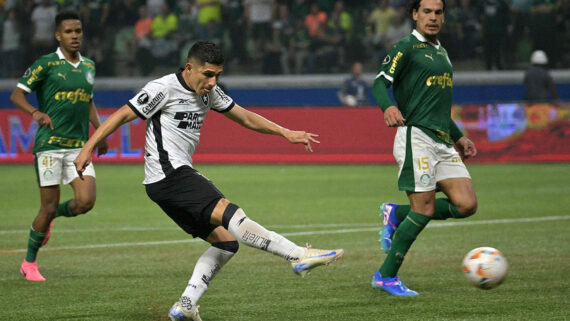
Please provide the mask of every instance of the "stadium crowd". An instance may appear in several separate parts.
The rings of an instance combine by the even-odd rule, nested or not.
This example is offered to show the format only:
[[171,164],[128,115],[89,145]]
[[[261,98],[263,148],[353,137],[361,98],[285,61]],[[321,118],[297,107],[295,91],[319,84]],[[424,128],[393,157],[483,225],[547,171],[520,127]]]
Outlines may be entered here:
[[[82,18],[85,38],[81,53],[97,62],[97,76],[149,76],[157,66],[178,67],[185,61],[188,48],[199,39],[212,41],[220,45],[228,58],[225,74],[281,74],[336,73],[346,71],[354,61],[360,61],[374,73],[390,46],[412,31],[412,23],[404,0],[152,0],[0,0],[0,26],[2,30],[0,77],[19,77],[28,65],[41,55],[55,51],[54,18],[57,12],[66,9],[78,10]],[[523,69],[527,66],[531,52],[537,49],[544,50],[548,55],[550,68],[570,68],[570,0],[446,0],[446,21],[439,37],[458,69]]]

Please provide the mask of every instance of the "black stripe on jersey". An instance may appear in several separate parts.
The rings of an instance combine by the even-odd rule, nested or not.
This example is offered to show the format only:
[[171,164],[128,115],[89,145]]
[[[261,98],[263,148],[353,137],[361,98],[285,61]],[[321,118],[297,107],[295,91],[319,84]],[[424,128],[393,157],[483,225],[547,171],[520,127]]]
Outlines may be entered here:
[[168,152],[164,149],[162,141],[163,141],[162,136],[162,129],[160,121],[161,111],[159,111],[153,115],[151,119],[153,126],[153,132],[157,146],[157,148],[159,155],[159,161],[161,165],[163,171],[166,176],[170,175],[174,170],[172,165],[169,160]]
[[176,76],[181,85],[186,89],[192,92],[196,92],[188,86],[185,81],[183,77],[181,72],[177,72],[179,73],[176,73]]
[[235,106],[235,102],[232,102],[229,107],[226,108],[226,109],[219,111],[221,110],[213,109],[213,110],[220,113],[224,113],[228,112]]
[[143,115],[129,102],[127,102],[127,104],[134,113],[140,118],[144,120],[148,119]]

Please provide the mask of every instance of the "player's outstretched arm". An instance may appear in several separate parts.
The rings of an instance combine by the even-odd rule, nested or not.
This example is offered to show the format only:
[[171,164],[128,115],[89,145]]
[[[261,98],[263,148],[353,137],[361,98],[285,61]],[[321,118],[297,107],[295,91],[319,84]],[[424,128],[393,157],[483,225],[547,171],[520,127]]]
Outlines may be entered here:
[[119,127],[123,124],[133,120],[138,116],[126,105],[125,105],[115,112],[102,124],[97,129],[85,144],[74,162],[77,171],[81,179],[83,179],[82,173],[91,162],[91,155],[96,146]]
[[[94,127],[95,129],[99,128],[101,124],[99,116],[94,102],[92,98],[89,107],[89,119],[91,123]],[[103,139],[97,146],[97,156],[99,156],[107,153],[108,149],[107,139]]]
[[277,135],[284,137],[290,142],[294,144],[298,144],[301,143],[305,145],[306,150],[312,152],[312,148],[311,143],[321,143],[316,138],[317,134],[310,133],[303,131],[295,131],[287,129],[255,113],[249,111],[236,104],[230,111],[224,114],[230,119],[249,129],[262,133]]

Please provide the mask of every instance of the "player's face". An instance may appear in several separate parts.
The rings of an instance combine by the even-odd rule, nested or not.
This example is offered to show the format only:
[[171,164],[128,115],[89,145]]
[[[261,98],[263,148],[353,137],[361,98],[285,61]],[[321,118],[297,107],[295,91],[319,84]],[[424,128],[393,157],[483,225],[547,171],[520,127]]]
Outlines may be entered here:
[[70,20],[64,20],[62,21],[58,30],[56,30],[55,36],[60,45],[62,49],[68,52],[78,52],[81,46],[83,35],[82,29],[82,25],[80,20],[68,19]]
[[219,77],[223,70],[223,66],[214,64],[208,63],[201,65],[194,61],[187,63],[186,68],[189,69],[189,85],[194,91],[200,95],[204,95],[209,93],[217,83]]
[[429,40],[434,40],[441,29],[444,19],[443,2],[440,0],[422,0],[418,9],[413,11],[413,18],[416,22],[416,30],[425,37]]

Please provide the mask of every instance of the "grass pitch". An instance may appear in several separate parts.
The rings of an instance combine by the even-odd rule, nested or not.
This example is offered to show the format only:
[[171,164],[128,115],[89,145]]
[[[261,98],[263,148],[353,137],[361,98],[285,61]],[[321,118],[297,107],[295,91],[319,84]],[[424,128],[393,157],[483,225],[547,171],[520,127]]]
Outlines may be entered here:
[[[408,253],[400,274],[406,285],[420,293],[418,298],[396,298],[370,288],[369,281],[384,257],[377,242],[380,225],[378,206],[384,201],[406,202],[405,194],[396,190],[396,165],[230,165],[198,165],[197,169],[215,182],[228,199],[241,206],[251,218],[301,244],[308,242],[319,248],[345,248],[345,259],[327,268],[319,268],[303,279],[293,274],[288,264],[278,257],[242,245],[237,255],[223,268],[199,303],[204,321],[329,320],[568,320],[570,315],[570,192],[569,182],[570,164],[469,165],[479,201],[479,211],[473,218],[431,222]],[[143,165],[97,165],[98,198],[93,212],[77,218],[57,218],[50,243],[39,252],[38,260],[47,282],[33,283],[25,281],[18,273],[26,245],[28,229],[39,207],[39,195],[32,166],[0,165],[0,204],[2,219],[0,231],[0,320],[167,320],[167,311],[182,292],[192,272],[194,263],[207,247],[204,242],[191,240],[147,197],[142,184]],[[506,283],[490,291],[475,289],[464,279],[460,266],[463,256],[471,249],[480,246],[494,246],[504,253],[510,266]],[[71,198],[71,189],[64,186],[62,200]]]

